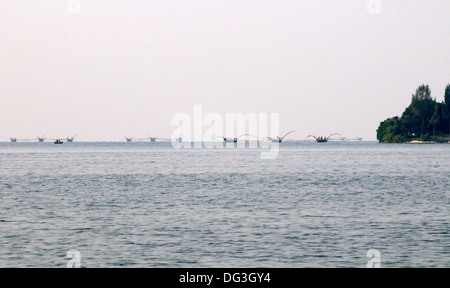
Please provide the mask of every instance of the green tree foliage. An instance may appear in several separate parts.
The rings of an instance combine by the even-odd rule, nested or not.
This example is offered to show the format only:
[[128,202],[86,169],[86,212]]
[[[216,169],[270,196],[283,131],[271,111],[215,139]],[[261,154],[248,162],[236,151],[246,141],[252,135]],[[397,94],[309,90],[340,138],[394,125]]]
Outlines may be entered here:
[[434,107],[436,102],[431,96],[431,91],[428,85],[421,85],[416,91],[416,92],[412,97],[411,105],[413,113],[417,116],[421,124],[420,129],[421,134],[425,134],[430,126],[429,120],[434,112]]
[[386,119],[385,121],[381,122],[379,127],[377,131],[377,137],[380,141],[388,143],[392,143],[397,141],[394,140],[399,140],[398,136],[396,139],[396,135],[400,135],[401,129],[400,131],[401,126],[400,122],[399,117],[395,117]]
[[439,133],[447,133],[450,128],[450,83],[445,90],[445,101],[441,103],[436,102],[431,96],[431,91],[428,85],[421,85],[412,96],[411,103],[405,110],[401,117],[393,117],[381,122],[377,130],[377,138],[380,142],[393,143],[401,143],[413,138],[422,139],[430,139]]
[[430,119],[429,122],[432,127],[433,131],[433,137],[435,136],[435,132],[437,128],[441,125],[441,117],[442,113],[440,107],[438,103],[435,104],[435,105],[433,114]]
[[411,138],[420,135],[420,121],[418,117],[413,113],[412,107],[410,104],[405,110],[402,115],[401,120],[402,118],[402,131],[399,131],[406,137]]
[[444,99],[447,111],[450,111],[450,84],[447,84],[445,91]]
[[444,105],[445,109],[444,110],[445,114],[442,116],[444,116],[444,120],[446,120],[446,125],[448,126],[446,132],[447,130],[450,135],[450,85],[449,83],[446,87],[444,97]]

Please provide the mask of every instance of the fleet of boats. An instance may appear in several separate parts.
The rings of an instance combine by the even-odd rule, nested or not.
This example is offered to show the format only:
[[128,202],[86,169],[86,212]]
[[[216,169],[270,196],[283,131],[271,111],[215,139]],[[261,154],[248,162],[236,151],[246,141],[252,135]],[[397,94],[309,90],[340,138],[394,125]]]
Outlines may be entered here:
[[[286,137],[291,134],[297,131],[290,131],[282,136],[270,137],[265,137],[260,139],[253,135],[249,134],[245,134],[238,137],[233,137],[217,136],[222,139],[224,143],[236,143],[239,141],[243,141],[247,142],[252,141],[269,141],[281,143],[287,141],[291,142],[306,141],[314,141],[318,143],[326,143],[331,140],[336,141],[362,141],[362,138],[359,137],[354,139],[344,138],[346,137],[332,138],[335,136],[342,136],[338,133],[333,133],[327,137],[321,136],[308,135],[305,140],[293,139],[285,140]],[[155,137],[148,133],[149,137],[146,138],[124,137],[125,143],[138,142],[148,142],[152,143],[159,142],[171,142],[173,139]],[[39,136],[32,139],[26,139],[10,138],[10,143],[25,142],[32,142],[36,141],[42,143],[47,140],[51,140],[55,144],[59,145],[66,143],[60,138],[52,139],[48,138]],[[77,135],[65,138],[67,143],[73,143],[75,138]],[[173,140],[177,142],[182,142],[183,138],[179,137],[179,138]]]

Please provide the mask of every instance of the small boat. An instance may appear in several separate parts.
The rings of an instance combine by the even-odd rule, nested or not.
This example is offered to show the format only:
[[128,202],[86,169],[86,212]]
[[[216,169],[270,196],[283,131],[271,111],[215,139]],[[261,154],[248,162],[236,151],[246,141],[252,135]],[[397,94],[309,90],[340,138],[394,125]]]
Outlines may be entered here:
[[230,142],[237,143],[238,141],[238,139],[236,138],[229,138],[223,137],[224,144],[225,143]]
[[63,144],[63,142],[59,139],[58,139],[53,143],[56,144]]
[[317,143],[327,143],[330,138],[335,135],[341,135],[338,133],[334,133],[327,137],[321,136],[317,137],[313,135],[309,135],[306,139],[310,138],[308,137],[313,137]]
[[275,142],[282,143],[285,137],[290,134],[293,133],[297,132],[295,131],[291,131],[289,132],[283,136],[281,137],[277,136],[276,138],[267,137],[265,137],[271,141]]

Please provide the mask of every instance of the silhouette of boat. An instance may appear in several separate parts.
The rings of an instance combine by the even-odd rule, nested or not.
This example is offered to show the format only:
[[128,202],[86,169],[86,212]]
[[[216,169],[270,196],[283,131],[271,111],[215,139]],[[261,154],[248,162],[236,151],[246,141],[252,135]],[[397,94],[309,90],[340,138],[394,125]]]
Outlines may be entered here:
[[58,139],[53,143],[56,144],[62,144],[64,143],[60,140]]
[[281,137],[277,136],[276,138],[267,137],[265,137],[271,141],[276,141],[274,142],[282,143],[285,137],[290,134],[293,133],[297,132],[295,131],[291,131],[289,132],[283,136]]
[[236,143],[238,142],[238,138],[228,138],[220,136],[222,139],[223,137],[223,141],[224,143],[231,142]]
[[316,142],[319,143],[324,143],[328,142],[328,141],[332,136],[336,135],[340,135],[339,133],[335,133],[333,134],[329,135],[331,136],[325,137],[321,136],[317,137],[313,135],[309,135],[307,138],[307,140],[310,136],[311,137],[315,138]]
[[76,135],[71,137],[67,137],[66,139],[68,143],[73,143],[74,142],[74,138],[79,135],[77,133]]

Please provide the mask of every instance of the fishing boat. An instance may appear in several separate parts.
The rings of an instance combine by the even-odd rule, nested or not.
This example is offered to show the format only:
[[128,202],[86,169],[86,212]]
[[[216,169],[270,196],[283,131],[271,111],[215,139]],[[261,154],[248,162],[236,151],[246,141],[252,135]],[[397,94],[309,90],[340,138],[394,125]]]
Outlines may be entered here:
[[291,131],[289,132],[283,136],[281,137],[277,136],[276,138],[267,137],[265,137],[271,141],[281,143],[283,142],[285,137],[290,134],[293,133],[297,132],[295,131]]
[[316,139],[314,140],[318,143],[324,143],[328,142],[328,141],[332,136],[336,135],[340,135],[339,133],[335,133],[333,134],[329,135],[331,136],[325,137],[321,136],[317,137],[313,135],[310,135],[306,138],[312,137]]
[[63,142],[59,139],[58,139],[53,143],[56,144],[63,144]]
[[238,139],[236,138],[226,138],[224,137],[223,139],[225,143],[228,142],[230,142],[237,143]]

